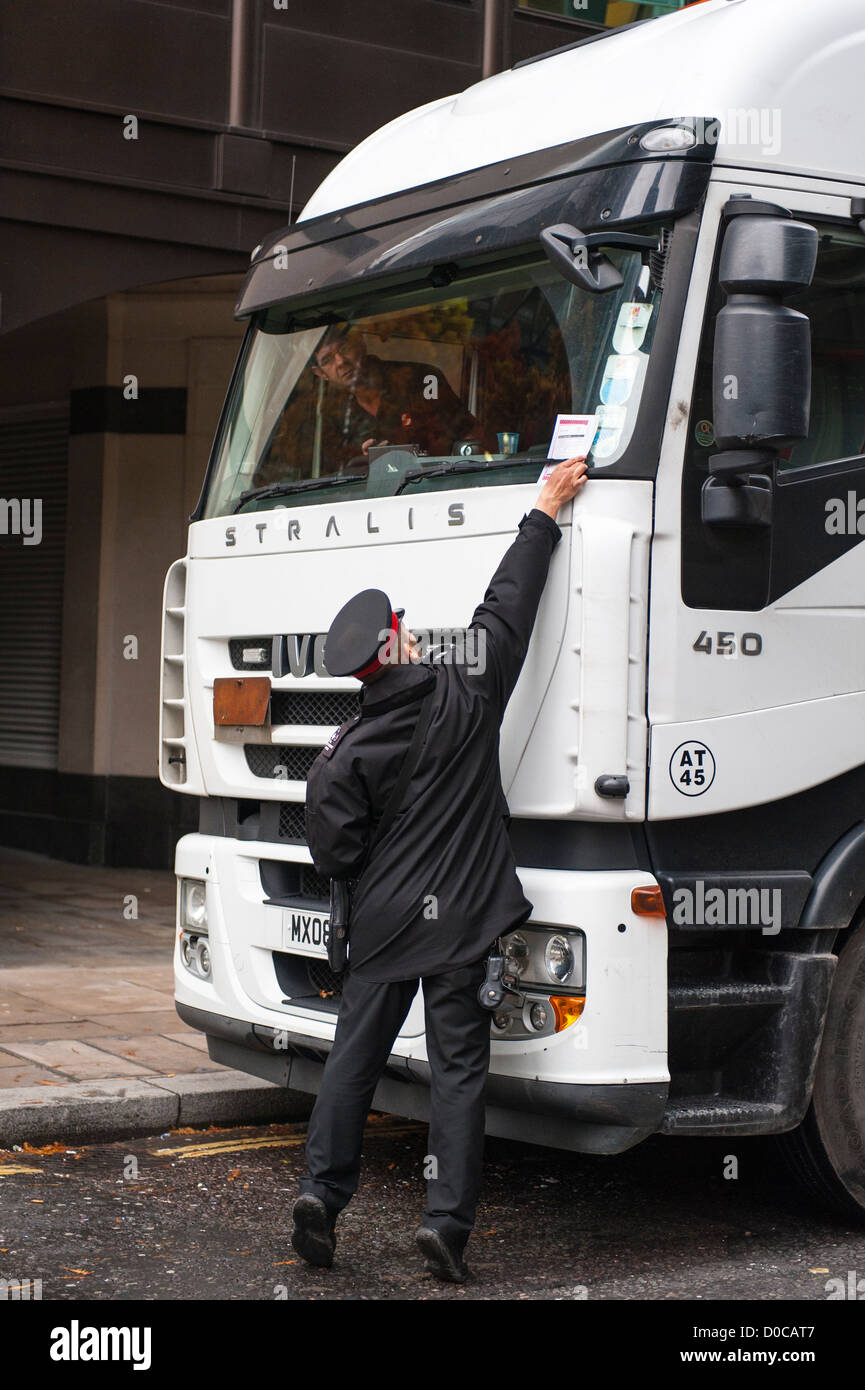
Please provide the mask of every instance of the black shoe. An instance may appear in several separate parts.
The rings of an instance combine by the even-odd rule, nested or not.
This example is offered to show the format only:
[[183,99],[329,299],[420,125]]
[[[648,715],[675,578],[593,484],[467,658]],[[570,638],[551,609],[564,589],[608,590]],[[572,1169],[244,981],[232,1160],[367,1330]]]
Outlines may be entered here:
[[416,1231],[415,1240],[426,1259],[426,1271],[438,1278],[449,1282],[464,1283],[470,1273],[462,1257],[462,1251],[453,1242],[449,1242],[439,1230],[422,1226]]
[[335,1220],[322,1199],[312,1194],[304,1193],[296,1201],[293,1208],[294,1229],[291,1236],[291,1245],[304,1260],[317,1267],[329,1268],[332,1264],[336,1241],[334,1232]]

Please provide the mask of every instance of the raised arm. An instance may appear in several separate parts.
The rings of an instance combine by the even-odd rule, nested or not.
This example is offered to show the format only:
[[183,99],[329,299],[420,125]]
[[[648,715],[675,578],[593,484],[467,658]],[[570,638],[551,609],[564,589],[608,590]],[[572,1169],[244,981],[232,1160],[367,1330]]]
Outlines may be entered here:
[[559,463],[542,487],[536,505],[519,524],[519,534],[502,559],[470,624],[470,629],[483,629],[483,671],[478,670],[478,677],[503,713],[523,665],[544,587],[553,550],[561,535],[556,519],[560,507],[573,498],[586,481],[585,458],[575,458]]

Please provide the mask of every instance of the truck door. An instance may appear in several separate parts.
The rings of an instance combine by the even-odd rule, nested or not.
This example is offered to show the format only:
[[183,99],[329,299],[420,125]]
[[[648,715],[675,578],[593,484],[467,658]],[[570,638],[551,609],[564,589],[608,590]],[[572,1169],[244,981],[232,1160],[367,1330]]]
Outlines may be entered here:
[[[861,732],[865,715],[865,347],[865,236],[851,212],[850,196],[827,196],[776,187],[743,187],[720,183],[710,187],[683,333],[658,481],[650,611],[649,716],[651,726],[649,819],[662,820],[704,816],[780,800],[838,778],[863,764]],[[784,303],[806,314],[811,323],[812,381],[810,426],[807,438],[784,450],[774,470],[770,524],[725,527],[706,523],[701,514],[701,498],[714,445],[712,366],[715,319],[725,297],[716,280],[723,203],[743,193],[782,205],[819,232],[816,268],[809,289],[785,297]],[[865,781],[856,775],[837,785],[850,801],[848,825],[863,816]]]

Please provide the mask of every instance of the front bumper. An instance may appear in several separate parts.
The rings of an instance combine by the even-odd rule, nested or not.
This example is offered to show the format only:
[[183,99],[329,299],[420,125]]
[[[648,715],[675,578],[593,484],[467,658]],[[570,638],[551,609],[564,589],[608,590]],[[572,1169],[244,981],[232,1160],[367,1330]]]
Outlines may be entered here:
[[[628,1149],[659,1129],[667,1104],[668,1082],[605,1084],[556,1082],[490,1073],[487,1084],[486,1134],[584,1153],[613,1154]],[[178,1002],[176,1007],[181,1020],[206,1034],[210,1057],[221,1064],[251,1073],[276,1085],[317,1094],[331,1041],[284,1029],[275,1030]],[[423,1121],[429,1120],[429,1063],[421,1058],[391,1055],[374,1095],[373,1108]]]

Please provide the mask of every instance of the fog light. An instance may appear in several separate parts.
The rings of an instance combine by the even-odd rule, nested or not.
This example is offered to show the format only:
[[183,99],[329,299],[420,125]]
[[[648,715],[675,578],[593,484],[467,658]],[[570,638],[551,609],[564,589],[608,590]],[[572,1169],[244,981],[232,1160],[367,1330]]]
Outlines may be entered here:
[[540,1032],[547,1024],[549,1016],[549,1012],[546,1005],[538,1002],[533,1004],[530,1010],[530,1018],[531,1026]]
[[180,954],[183,965],[192,974],[198,978],[210,980],[212,971],[212,963],[208,938],[188,931],[183,931],[180,936]]

